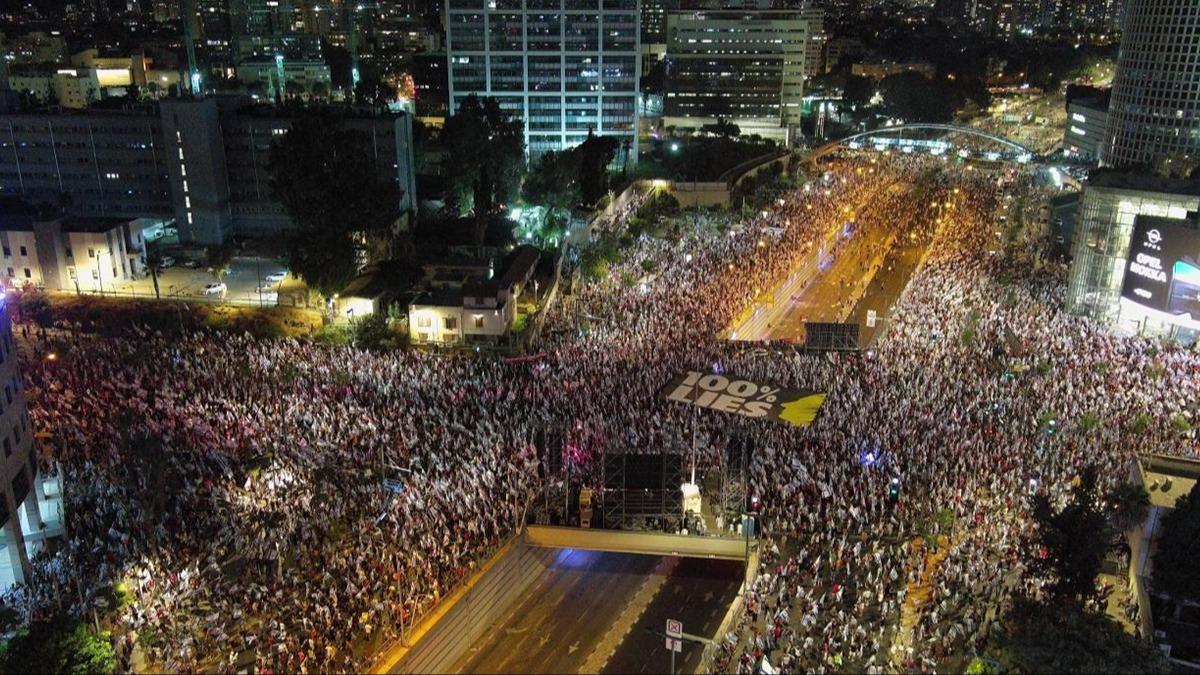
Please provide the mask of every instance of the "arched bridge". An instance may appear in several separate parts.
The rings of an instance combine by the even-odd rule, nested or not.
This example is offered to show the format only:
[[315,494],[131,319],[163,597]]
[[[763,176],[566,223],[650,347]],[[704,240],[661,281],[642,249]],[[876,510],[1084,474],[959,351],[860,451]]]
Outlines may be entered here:
[[[906,131],[941,131],[946,133],[961,134],[977,137],[1005,146],[1023,162],[1038,156],[1039,153],[1024,145],[1002,136],[973,128],[950,124],[926,123],[914,123],[890,126],[851,135],[826,144],[815,149],[810,156],[810,161],[815,161],[842,146],[851,145],[860,140],[894,135],[899,134],[902,138]],[[933,141],[913,141],[914,145],[936,143]]]

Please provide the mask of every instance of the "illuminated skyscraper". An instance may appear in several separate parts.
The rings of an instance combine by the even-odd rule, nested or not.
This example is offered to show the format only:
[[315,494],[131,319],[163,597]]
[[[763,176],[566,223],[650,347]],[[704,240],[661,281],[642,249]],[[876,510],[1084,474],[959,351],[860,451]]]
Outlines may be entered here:
[[450,107],[451,115],[468,94],[496,97],[501,107],[524,120],[526,145],[529,155],[571,147],[585,140],[590,130],[598,135],[615,136],[628,143],[630,160],[637,160],[637,108],[639,72],[639,0],[487,0],[447,0],[447,53]]
[[1104,165],[1123,167],[1155,163],[1167,158],[1195,157],[1200,151],[1200,33],[1200,3],[1195,0],[1129,0],[1123,22],[1121,48],[1112,90],[1108,129],[1101,150],[1101,161]]

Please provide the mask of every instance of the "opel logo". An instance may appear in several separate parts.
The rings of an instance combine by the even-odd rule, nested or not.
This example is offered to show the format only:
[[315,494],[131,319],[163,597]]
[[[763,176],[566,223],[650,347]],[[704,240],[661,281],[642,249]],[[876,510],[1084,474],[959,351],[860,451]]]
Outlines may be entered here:
[[1147,232],[1147,240],[1151,245],[1156,245],[1162,241],[1162,237],[1158,229],[1153,229],[1148,231]]

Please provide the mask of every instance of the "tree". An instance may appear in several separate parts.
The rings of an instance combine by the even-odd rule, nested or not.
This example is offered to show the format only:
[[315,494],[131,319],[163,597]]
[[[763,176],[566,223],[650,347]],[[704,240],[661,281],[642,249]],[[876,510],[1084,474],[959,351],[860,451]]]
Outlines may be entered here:
[[701,126],[701,131],[726,138],[731,138],[739,136],[741,131],[739,126],[723,118],[718,118],[716,123]]
[[442,135],[447,154],[445,173],[450,178],[452,195],[471,195],[475,226],[474,230],[477,255],[482,256],[483,239],[488,220],[515,194],[523,163],[524,144],[521,121],[501,108],[494,98],[481,98],[471,95],[462,101],[456,114],[447,119]]
[[1145,521],[1150,507],[1150,495],[1141,483],[1126,482],[1119,485],[1110,492],[1107,498],[1111,508],[1110,521],[1116,530],[1123,532],[1139,525]]
[[21,316],[26,320],[32,321],[41,328],[49,328],[54,322],[54,313],[47,297],[43,292],[35,291],[33,292],[23,292],[20,297],[19,306]]
[[116,655],[108,632],[96,633],[85,622],[61,617],[47,621],[36,621],[8,641],[0,660],[0,671],[10,673],[48,672],[83,675],[88,674],[111,674],[117,671]]
[[999,663],[1001,672],[1041,673],[1171,673],[1171,664],[1154,645],[1127,633],[1105,614],[1086,612],[1076,603],[1048,606],[1021,600],[1016,602],[1006,619],[1007,630],[991,653]]
[[1052,577],[1051,593],[1060,599],[1081,598],[1091,593],[1109,540],[1107,518],[1098,505],[1097,486],[1097,470],[1090,464],[1083,470],[1068,502],[1062,510],[1054,512],[1048,497],[1041,493],[1034,498],[1033,515],[1038,526],[1036,538],[1041,550],[1032,563],[1033,568]]
[[298,227],[289,242],[289,264],[292,271],[310,287],[327,296],[340,291],[356,274],[360,242],[384,239],[390,240],[392,225],[398,216],[401,193],[392,175],[392,166],[377,166],[370,137],[362,132],[344,128],[326,118],[311,116],[296,119],[287,133],[273,141],[269,164],[273,195]]
[[357,248],[352,238],[343,232],[330,232],[314,230],[291,238],[288,253],[289,269],[309,286],[325,297],[330,297],[341,290],[354,278],[358,271]]
[[221,244],[207,247],[205,253],[206,264],[218,281],[223,281],[223,278],[229,271],[234,254],[234,250],[231,244]]
[[381,351],[395,348],[397,344],[397,334],[390,328],[388,318],[382,313],[374,313],[351,320],[352,339],[355,346],[361,349],[373,351]]
[[867,105],[874,94],[875,88],[873,80],[865,76],[849,75],[846,79],[843,89],[842,103],[854,109],[862,108]]
[[551,151],[540,155],[533,163],[525,177],[521,187],[522,198],[525,202],[546,207],[542,227],[544,233],[560,214],[578,202],[580,198],[577,156],[574,152],[557,152]]
[[152,280],[156,298],[160,298],[160,289],[158,275],[162,261],[162,257],[158,249],[157,241],[155,242],[147,242],[146,248],[145,263],[149,270]]
[[1200,566],[1196,566],[1196,558],[1200,551],[1200,482],[1187,494],[1178,499],[1173,510],[1162,519],[1162,529],[1157,551],[1154,556],[1153,581],[1155,588],[1181,598],[1200,598]]
[[962,102],[961,97],[952,95],[944,80],[932,80],[917,72],[911,71],[885,77],[880,81],[879,88],[887,113],[891,116],[910,122],[947,122],[952,120],[955,112]]
[[608,192],[608,167],[614,160],[620,142],[616,138],[609,136],[596,136],[590,130],[584,142],[570,152],[578,156],[578,174],[581,196],[584,203],[590,206],[595,204]]

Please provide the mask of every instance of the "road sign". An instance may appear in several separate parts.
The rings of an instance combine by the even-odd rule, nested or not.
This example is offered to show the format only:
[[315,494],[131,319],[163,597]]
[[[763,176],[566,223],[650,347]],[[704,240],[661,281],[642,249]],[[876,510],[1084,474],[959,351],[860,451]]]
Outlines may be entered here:
[[867,310],[866,325],[868,327],[875,327],[877,320],[877,314],[876,310]]
[[682,637],[682,624],[679,620],[668,619],[666,622],[666,633],[667,637],[677,639]]
[[669,637],[665,639],[665,649],[674,653],[678,653],[682,651],[682,640],[670,638]]

